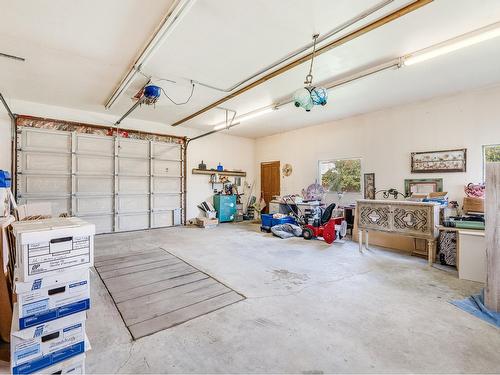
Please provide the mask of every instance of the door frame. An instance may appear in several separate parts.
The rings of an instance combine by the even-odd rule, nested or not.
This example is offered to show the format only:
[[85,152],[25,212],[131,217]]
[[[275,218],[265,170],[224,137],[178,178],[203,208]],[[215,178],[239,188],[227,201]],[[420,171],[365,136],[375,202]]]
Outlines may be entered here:
[[[260,188],[260,192],[261,198],[263,198],[263,194],[262,183],[263,179],[262,178],[263,167],[264,165],[268,165],[277,164],[278,166],[278,172],[279,176],[278,181],[278,189],[281,193],[281,163],[279,160],[260,162],[260,182],[261,180]],[[266,202],[266,206],[265,210],[267,211],[269,208],[269,202]]]

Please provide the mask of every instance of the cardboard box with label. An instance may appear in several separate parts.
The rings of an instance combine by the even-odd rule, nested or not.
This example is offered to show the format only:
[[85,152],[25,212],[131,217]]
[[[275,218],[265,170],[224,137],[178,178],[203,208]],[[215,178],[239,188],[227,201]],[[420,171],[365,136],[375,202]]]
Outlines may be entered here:
[[59,374],[66,375],[64,374],[79,375],[85,375],[85,354],[81,354],[83,355],[76,356],[62,362],[60,362],[55,365],[45,369],[41,372],[44,374]]
[[95,233],[95,226],[75,217],[55,218],[31,221],[22,221],[13,223],[13,230],[16,240],[16,281],[23,282],[29,282],[65,271],[81,269],[87,269],[93,265],[93,237]]
[[82,354],[89,349],[85,334],[85,325],[86,313],[82,312],[61,318],[22,330],[19,330],[17,313],[18,309],[15,307],[11,336],[11,369],[13,374],[31,374],[64,361],[68,359]]
[[19,328],[23,329],[83,311],[90,309],[90,300],[89,269],[84,269],[71,272],[65,272],[35,280],[31,282],[17,282],[15,286],[15,290],[17,297],[17,312]]

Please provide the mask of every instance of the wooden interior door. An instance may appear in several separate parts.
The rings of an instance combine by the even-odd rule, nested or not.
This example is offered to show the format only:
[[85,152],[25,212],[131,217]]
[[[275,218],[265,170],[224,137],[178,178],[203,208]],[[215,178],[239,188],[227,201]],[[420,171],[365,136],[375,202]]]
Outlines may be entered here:
[[266,206],[262,212],[264,213],[268,213],[269,207],[269,202],[272,200],[273,196],[280,195],[280,161],[273,161],[271,162],[261,162],[261,196],[263,196],[266,203]]

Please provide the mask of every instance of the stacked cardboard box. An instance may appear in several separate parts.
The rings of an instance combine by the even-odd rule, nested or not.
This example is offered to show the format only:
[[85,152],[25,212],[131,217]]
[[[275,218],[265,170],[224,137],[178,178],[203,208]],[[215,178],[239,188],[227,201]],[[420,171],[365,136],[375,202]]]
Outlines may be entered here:
[[12,224],[16,243],[15,254],[14,289],[16,302],[14,307],[10,341],[11,345],[11,369],[13,374],[50,373],[69,373],[77,370],[83,373],[85,353],[91,348],[85,333],[86,310],[90,308],[89,268],[93,265],[93,246],[95,226],[77,218],[53,218],[40,220],[16,222]]

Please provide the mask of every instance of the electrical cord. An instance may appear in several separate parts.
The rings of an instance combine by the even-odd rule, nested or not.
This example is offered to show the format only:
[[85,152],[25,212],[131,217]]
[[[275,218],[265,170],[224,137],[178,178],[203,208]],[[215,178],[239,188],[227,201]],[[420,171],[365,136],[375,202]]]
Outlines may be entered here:
[[192,87],[191,92],[189,96],[184,102],[179,102],[181,103],[176,102],[168,96],[165,90],[161,87],[160,88],[162,92],[173,104],[178,105],[183,105],[188,103],[192,97],[195,89],[195,85],[192,81]]

